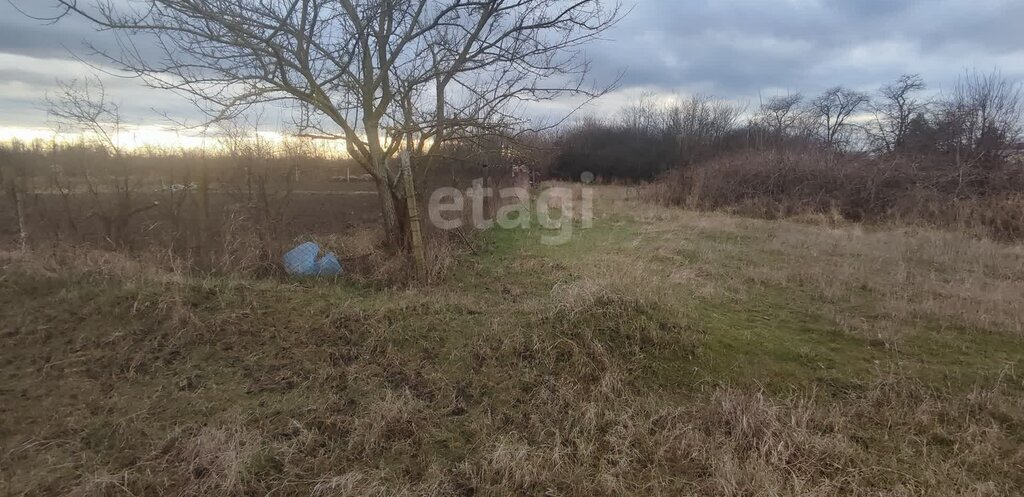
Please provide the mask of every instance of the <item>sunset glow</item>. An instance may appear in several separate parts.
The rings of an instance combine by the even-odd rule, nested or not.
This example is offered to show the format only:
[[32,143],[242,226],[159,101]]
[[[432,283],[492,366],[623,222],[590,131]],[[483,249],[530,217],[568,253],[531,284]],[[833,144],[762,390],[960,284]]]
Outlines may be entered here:
[[[140,151],[149,149],[164,150],[203,150],[217,152],[225,150],[225,136],[213,133],[205,135],[189,131],[177,130],[171,127],[151,126],[126,126],[114,139],[116,146],[127,152]],[[102,141],[91,133],[69,132],[58,132],[51,128],[0,126],[0,143],[20,142],[27,144],[36,142],[69,144],[82,142],[95,143]],[[343,143],[324,140],[302,139],[305,144],[314,147],[318,152],[333,156],[348,156]],[[257,139],[274,150],[280,150],[289,139],[289,135],[272,131],[258,131],[246,139]]]

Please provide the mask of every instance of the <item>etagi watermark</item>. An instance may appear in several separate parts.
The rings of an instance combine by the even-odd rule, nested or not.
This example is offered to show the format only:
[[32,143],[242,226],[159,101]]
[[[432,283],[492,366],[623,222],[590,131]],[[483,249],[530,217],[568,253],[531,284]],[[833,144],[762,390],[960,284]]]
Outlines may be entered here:
[[463,227],[466,223],[465,215],[468,204],[472,227],[483,230],[495,228],[530,230],[535,220],[542,229],[540,242],[545,245],[561,245],[569,242],[575,228],[586,229],[593,227],[594,217],[593,209],[594,189],[587,185],[593,181],[593,176],[585,173],[582,178],[585,184],[572,187],[552,186],[540,189],[534,198],[526,187],[508,187],[497,189],[485,187],[482,179],[475,180],[465,192],[453,187],[442,187],[432,192],[428,202],[429,220],[437,229],[454,230]]

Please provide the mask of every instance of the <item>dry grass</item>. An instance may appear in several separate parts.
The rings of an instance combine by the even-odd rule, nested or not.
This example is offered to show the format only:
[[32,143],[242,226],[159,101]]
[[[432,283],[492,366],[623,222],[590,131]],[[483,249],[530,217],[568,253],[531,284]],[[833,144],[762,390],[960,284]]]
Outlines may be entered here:
[[[643,225],[632,244],[643,254],[654,254],[655,262],[686,262],[666,273],[640,274],[654,286],[677,279],[710,295],[714,289],[741,294],[752,289],[751,284],[796,288],[853,327],[900,327],[924,320],[946,327],[1023,334],[1024,324],[1024,246],[979,239],[964,233],[893,225],[872,227],[825,218],[808,218],[777,221],[765,221],[720,214],[667,209],[620,196],[609,205],[610,212],[632,212]],[[871,320],[862,319],[865,308],[872,310]],[[626,264],[627,255],[618,261]]]
[[773,274],[765,272],[767,278],[796,280],[817,290],[825,301],[839,305],[850,304],[866,296],[887,318],[900,322],[923,319],[935,321],[947,326],[979,330],[993,330],[1024,334],[1024,248],[1018,244],[1009,246],[989,241],[972,239],[962,234],[923,230],[909,233],[897,231],[864,232],[854,227],[830,230],[813,230],[805,227],[782,225],[767,247],[786,256],[790,264]]
[[193,478],[193,492],[198,494],[215,493],[231,494],[238,489],[250,475],[246,473],[259,452],[260,438],[254,433],[238,429],[203,427],[199,433],[184,443],[181,453],[174,455],[173,460],[176,464],[186,460],[189,464],[189,471]]
[[[10,495],[559,495],[1012,496],[1024,485],[1024,385],[1019,374],[1024,341],[1021,331],[1022,249],[947,233],[890,228],[869,231],[843,223],[770,222],[668,209],[640,202],[638,192],[604,186],[598,190],[597,224],[563,247],[540,246],[534,232],[497,232],[480,240],[480,255],[434,253],[456,265],[434,285],[382,287],[333,282],[167,277],[128,262],[75,268],[5,255],[0,272],[0,372],[0,488]],[[319,241],[345,257],[375,247],[375,235]]]

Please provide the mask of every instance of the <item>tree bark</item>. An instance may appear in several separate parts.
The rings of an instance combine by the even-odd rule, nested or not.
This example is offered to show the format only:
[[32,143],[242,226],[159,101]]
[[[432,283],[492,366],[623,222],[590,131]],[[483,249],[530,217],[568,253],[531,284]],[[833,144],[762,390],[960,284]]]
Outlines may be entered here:
[[385,240],[388,246],[394,248],[401,247],[402,240],[399,220],[393,193],[386,177],[376,177],[375,183],[381,206],[381,211],[384,230]]

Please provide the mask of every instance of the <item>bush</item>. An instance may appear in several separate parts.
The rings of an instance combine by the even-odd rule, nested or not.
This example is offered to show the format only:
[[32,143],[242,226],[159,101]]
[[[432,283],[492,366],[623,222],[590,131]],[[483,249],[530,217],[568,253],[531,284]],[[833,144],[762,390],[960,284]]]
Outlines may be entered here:
[[678,157],[672,137],[653,132],[629,132],[614,127],[602,126],[594,126],[578,129],[564,137],[551,172],[553,176],[573,180],[579,180],[583,172],[589,172],[603,178],[636,180],[650,180],[678,164]]
[[851,221],[878,222],[896,221],[962,229],[1001,240],[1024,239],[1024,170],[1009,163],[994,162],[983,165],[952,165],[938,158],[923,163],[913,159],[895,156],[874,157],[809,147],[758,151],[750,150],[724,156],[691,168],[676,169],[660,177],[657,198],[667,204],[703,210],[726,210],[755,217],[774,218],[802,215],[830,214]]

